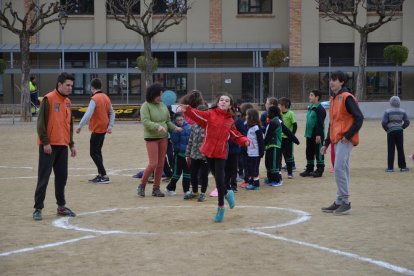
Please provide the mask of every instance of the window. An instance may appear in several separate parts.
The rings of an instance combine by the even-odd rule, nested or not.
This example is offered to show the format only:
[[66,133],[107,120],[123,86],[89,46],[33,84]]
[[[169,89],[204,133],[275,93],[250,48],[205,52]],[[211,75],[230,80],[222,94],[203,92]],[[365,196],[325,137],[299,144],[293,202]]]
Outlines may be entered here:
[[354,0],[320,0],[319,3],[319,11],[323,12],[324,11],[344,12],[350,12],[353,10],[354,4]]
[[94,0],[71,0],[73,1],[66,0],[62,0],[60,1],[61,5],[65,5],[68,3],[72,5],[67,11],[69,15],[93,15],[94,13]]
[[133,14],[135,14],[139,15],[140,13],[140,1],[136,0],[137,1],[130,1],[127,3],[133,5],[131,6],[123,6],[125,5],[124,1],[116,0],[110,0],[106,2],[106,11],[108,15],[112,14],[112,12],[108,3],[110,1],[112,2],[114,6],[113,9],[119,14],[123,14],[130,9],[131,9]]
[[[374,11],[374,12],[378,10],[393,11],[402,11],[402,8],[403,0],[387,0],[383,1],[375,0],[367,0],[367,10],[370,11]],[[382,2],[384,2],[384,6],[382,6]]]
[[271,14],[272,12],[272,0],[238,0],[238,13],[241,14]]
[[187,1],[185,0],[152,0],[154,1],[153,12],[155,14],[165,14],[170,12],[175,13],[186,13],[187,5]]
[[331,65],[332,66],[354,66],[354,43],[319,43],[319,66],[329,66],[329,60]]

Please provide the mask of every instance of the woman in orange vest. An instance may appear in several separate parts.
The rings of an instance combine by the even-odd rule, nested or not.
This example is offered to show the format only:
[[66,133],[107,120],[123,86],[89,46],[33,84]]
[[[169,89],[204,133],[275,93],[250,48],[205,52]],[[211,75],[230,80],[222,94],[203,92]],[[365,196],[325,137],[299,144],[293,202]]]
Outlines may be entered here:
[[355,98],[344,85],[347,79],[345,74],[341,71],[337,71],[331,75],[330,84],[330,88],[334,95],[330,99],[330,107],[329,111],[330,119],[329,129],[325,143],[320,152],[324,155],[330,143],[334,144],[335,152],[335,159],[334,170],[337,189],[336,200],[328,207],[321,208],[323,212],[332,213],[335,215],[344,215],[349,213],[351,209],[351,205],[349,201],[349,159],[353,146],[358,145],[359,141],[358,133],[363,123],[364,118]]
[[76,156],[76,152],[73,140],[73,124],[70,107],[71,102],[68,96],[72,91],[74,79],[73,75],[64,72],[59,75],[57,81],[56,89],[44,96],[41,104],[37,124],[39,151],[38,180],[35,195],[35,200],[33,218],[35,220],[42,220],[42,210],[44,207],[44,201],[50,176],[53,168],[55,179],[55,195],[58,207],[57,210],[57,215],[62,216],[75,217],[75,213],[65,206],[65,189],[68,173],[68,146],[70,149],[72,158]]

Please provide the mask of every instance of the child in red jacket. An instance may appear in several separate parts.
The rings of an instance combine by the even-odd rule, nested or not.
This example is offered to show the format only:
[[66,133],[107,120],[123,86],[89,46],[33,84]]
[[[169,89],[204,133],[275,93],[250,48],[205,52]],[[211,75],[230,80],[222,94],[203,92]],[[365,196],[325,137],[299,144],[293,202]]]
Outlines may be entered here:
[[226,190],[224,178],[225,178],[225,165],[228,151],[228,138],[231,137],[233,141],[242,146],[248,146],[249,142],[248,138],[242,135],[237,131],[232,117],[232,113],[234,102],[231,95],[223,93],[218,99],[215,105],[210,109],[206,111],[202,111],[187,105],[181,105],[181,110],[187,116],[205,129],[205,138],[200,150],[207,158],[210,169],[214,175],[218,192],[218,207],[215,219],[216,222],[221,222],[224,217],[224,197],[229,205],[230,209],[234,208],[235,204],[234,192],[231,190]]

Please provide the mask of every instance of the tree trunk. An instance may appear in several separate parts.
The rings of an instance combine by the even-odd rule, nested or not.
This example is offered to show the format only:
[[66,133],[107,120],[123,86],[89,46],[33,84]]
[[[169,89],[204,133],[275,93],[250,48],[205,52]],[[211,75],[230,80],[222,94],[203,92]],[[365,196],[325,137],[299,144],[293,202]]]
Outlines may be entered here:
[[28,122],[32,121],[31,108],[31,103],[29,87],[30,69],[30,48],[29,50],[30,44],[30,36],[22,34],[20,38],[21,65],[21,72],[22,72],[20,85],[21,89],[21,121]]
[[144,77],[145,81],[145,85],[146,87],[150,86],[153,82],[152,76],[153,72],[153,68],[152,63],[153,65],[152,56],[151,41],[152,41],[151,37],[147,36],[143,36],[144,47],[145,65]]
[[396,64],[396,68],[394,80],[394,95],[397,96],[398,96],[398,92],[399,80],[398,68],[398,64]]
[[358,68],[357,77],[357,81],[355,95],[358,101],[363,100],[364,98],[365,92],[364,94],[365,88],[365,70],[366,56],[367,42],[368,34],[364,32],[360,32],[360,48]]
[[273,67],[272,83],[272,96],[275,97],[275,67]]

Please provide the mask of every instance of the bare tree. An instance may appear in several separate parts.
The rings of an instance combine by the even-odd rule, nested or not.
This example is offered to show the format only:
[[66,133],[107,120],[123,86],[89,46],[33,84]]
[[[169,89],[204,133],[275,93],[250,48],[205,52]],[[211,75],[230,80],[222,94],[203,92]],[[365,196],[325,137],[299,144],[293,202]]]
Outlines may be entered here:
[[[315,0],[317,4],[317,8],[321,14],[321,17],[328,20],[333,20],[343,25],[349,26],[357,31],[360,35],[359,56],[356,88],[355,95],[360,100],[364,98],[365,82],[365,71],[368,34],[376,30],[385,24],[391,21],[398,20],[399,16],[404,0]],[[368,22],[363,25],[358,24],[357,18],[359,10],[374,12],[378,20]]]
[[11,0],[4,3],[4,7],[0,11],[0,26],[19,36],[20,44],[20,67],[22,75],[20,86],[21,88],[21,121],[31,121],[31,107],[29,87],[29,80],[31,67],[30,62],[30,38],[40,31],[44,27],[49,24],[59,20],[57,15],[62,7],[59,3],[59,1],[47,4],[46,3],[38,4],[38,1],[32,0],[24,14],[23,11],[18,11],[13,8],[12,2]]
[[[151,46],[153,37],[159,33],[163,32],[172,26],[180,24],[185,17],[187,12],[191,7],[187,4],[187,0],[111,0],[107,0],[108,7],[114,19],[120,22],[128,29],[137,33],[142,37],[144,46],[145,66],[144,76],[146,86],[148,86],[152,83],[153,65],[152,49]],[[141,7],[144,7],[140,14],[134,14],[133,8],[140,4],[141,1],[143,2]],[[153,18],[155,13],[157,15],[156,19]]]

